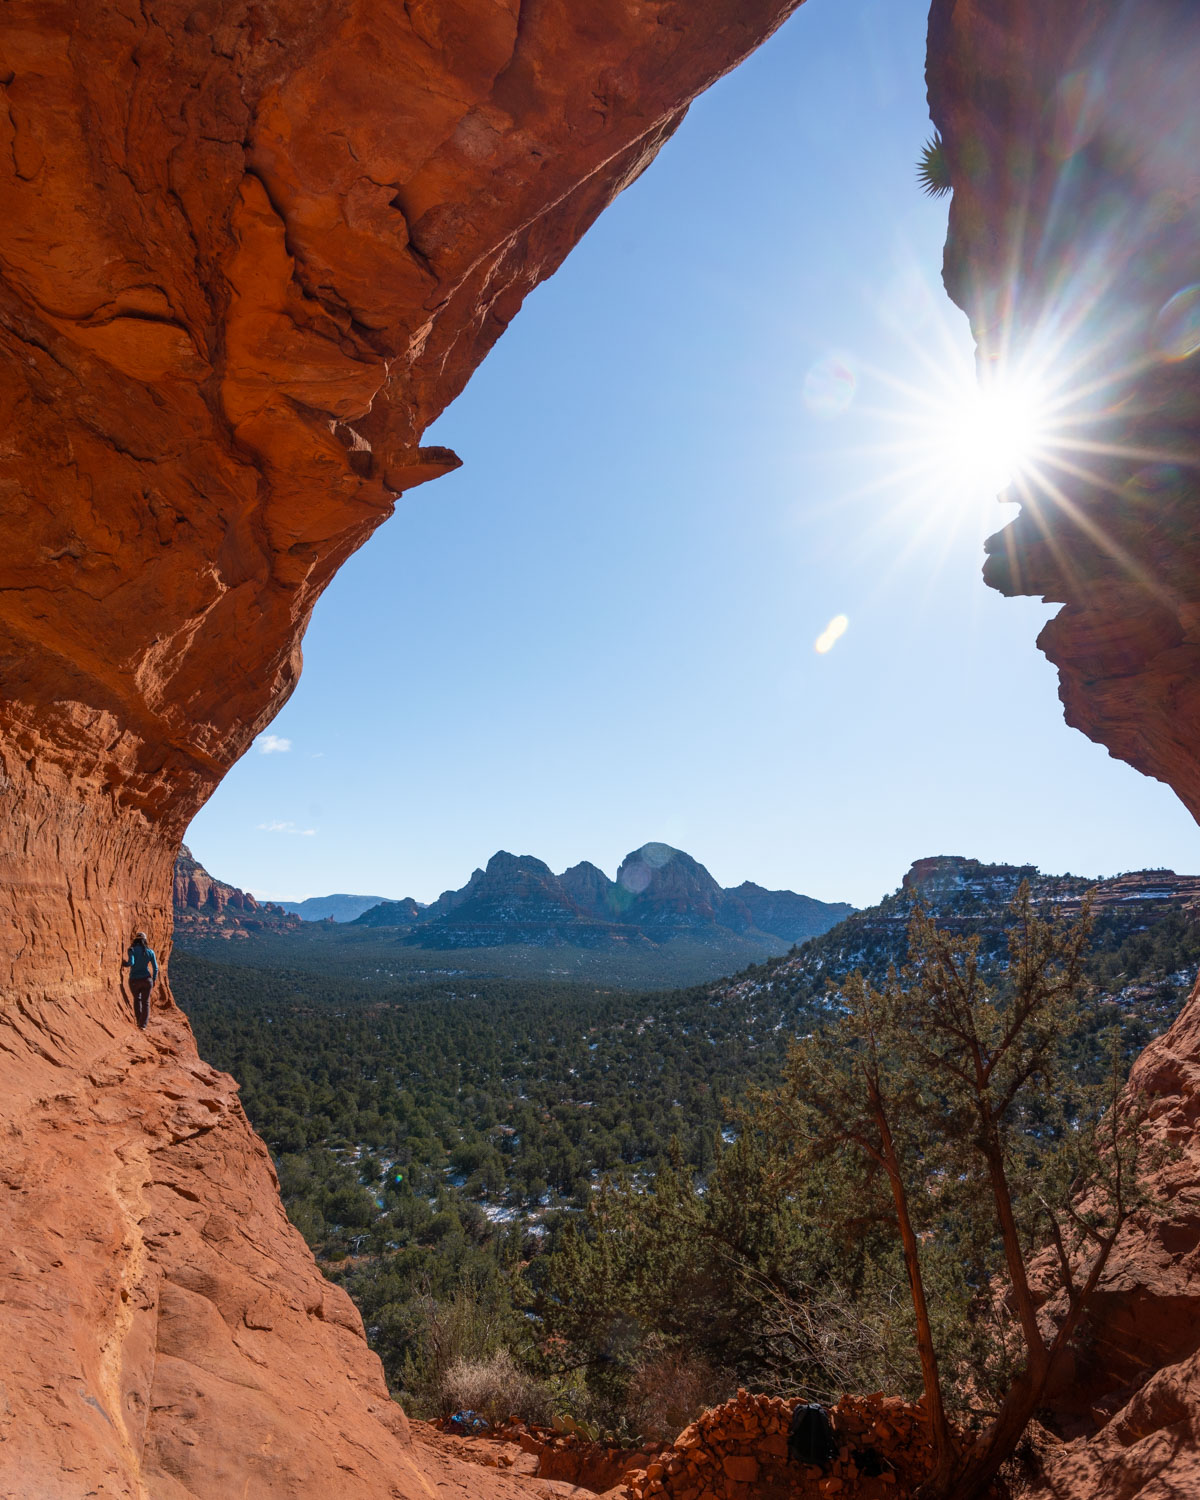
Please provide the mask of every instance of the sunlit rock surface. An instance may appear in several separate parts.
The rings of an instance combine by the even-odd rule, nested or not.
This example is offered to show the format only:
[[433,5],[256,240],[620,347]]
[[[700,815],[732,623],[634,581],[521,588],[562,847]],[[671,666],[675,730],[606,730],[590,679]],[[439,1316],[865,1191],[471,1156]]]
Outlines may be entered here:
[[[930,97],[953,187],[945,267],[947,289],[970,316],[984,378],[1031,383],[1045,420],[1042,450],[1010,497],[1022,500],[1021,515],[990,542],[986,580],[1005,593],[1038,595],[1063,606],[1038,640],[1059,671],[1067,720],[1122,759],[1171,785],[1194,815],[1200,815],[1200,347],[1200,118],[1195,83],[1200,73],[1200,13],[1178,0],[1054,0],[933,0],[929,55]],[[1181,1496],[1200,1492],[1200,1210],[1195,1184],[1200,1164],[1200,999],[1194,997],[1172,1030],[1149,1049],[1137,1071],[1154,1096],[1155,1126],[1182,1153],[1166,1177],[1177,1211],[1171,1223],[1134,1223],[1121,1241],[1090,1332],[1090,1354],[1054,1398],[1053,1421],[1075,1441],[1053,1455],[1044,1493],[1060,1498]]]
[[5,543],[0,560],[0,1124],[6,1213],[0,1231],[0,1494],[38,1500],[136,1496],[153,1500],[512,1493],[512,1480],[451,1479],[413,1451],[350,1305],[326,1286],[280,1210],[271,1165],[238,1106],[232,1083],[200,1064],[185,1021],[161,992],[149,1034],[135,1032],[117,980],[121,946],[139,926],[168,957],[173,859],[190,818],[296,684],[301,633],[322,587],[408,490],[453,468],[455,455],[420,441],[536,285],[677,126],[688,100],[768,35],[796,0],[548,0],[371,0],[145,0],[9,0],[0,37],[0,183],[0,495]]
[[273,902],[260,902],[251,894],[213,877],[192,855],[184,844],[175,860],[173,876],[173,926],[175,932],[183,931],[194,937],[240,938],[266,931],[298,931],[302,925],[302,918]]

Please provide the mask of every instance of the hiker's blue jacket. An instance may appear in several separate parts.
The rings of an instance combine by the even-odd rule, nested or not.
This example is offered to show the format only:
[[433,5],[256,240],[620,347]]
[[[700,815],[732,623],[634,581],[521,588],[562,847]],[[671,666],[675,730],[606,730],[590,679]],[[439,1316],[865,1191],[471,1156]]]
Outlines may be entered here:
[[130,947],[126,963],[130,970],[130,979],[148,979],[157,980],[158,968],[155,952],[151,948],[135,943]]

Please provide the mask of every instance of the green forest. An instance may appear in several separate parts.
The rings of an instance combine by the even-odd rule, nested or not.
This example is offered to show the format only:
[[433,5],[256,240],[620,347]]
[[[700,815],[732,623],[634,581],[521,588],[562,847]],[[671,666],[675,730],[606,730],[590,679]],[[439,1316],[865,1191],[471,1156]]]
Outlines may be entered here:
[[[625,1438],[667,1434],[739,1385],[828,1395],[858,1372],[910,1391],[920,1389],[897,1264],[872,1221],[835,1236],[813,1205],[833,1179],[796,1183],[760,1106],[781,1084],[791,1045],[837,1018],[840,989],[852,968],[881,984],[904,947],[852,919],[799,949],[716,985],[653,993],[465,973],[382,978],[252,966],[244,944],[234,965],[176,948],[170,976],[205,1057],[238,1078],[248,1115],[274,1154],[286,1208],[328,1274],[354,1296],[393,1390],[415,1414],[432,1415],[464,1403],[542,1418],[564,1413]],[[1178,910],[1140,931],[1113,921],[1096,923],[1064,1052],[1081,1081],[1104,1075],[1115,1035],[1124,1064],[1172,1019],[1200,956],[1200,926]],[[984,935],[982,966],[1004,983],[1002,942]],[[876,1313],[847,1324],[845,1306],[869,1303]],[[812,1356],[837,1344],[839,1360]]]

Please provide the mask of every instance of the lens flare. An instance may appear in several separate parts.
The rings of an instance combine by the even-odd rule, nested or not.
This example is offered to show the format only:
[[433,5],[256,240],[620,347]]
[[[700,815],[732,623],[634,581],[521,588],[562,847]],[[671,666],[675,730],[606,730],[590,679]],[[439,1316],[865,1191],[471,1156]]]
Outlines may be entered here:
[[1162,359],[1173,362],[1184,360],[1200,350],[1200,284],[1192,284],[1172,296],[1158,313],[1153,326],[1152,338],[1156,351]]
[[824,418],[833,418],[845,412],[854,400],[857,386],[857,378],[852,368],[844,360],[830,356],[817,361],[808,371],[804,383],[803,398],[805,406],[813,415]]
[[814,644],[814,650],[819,654],[827,654],[846,631],[849,623],[848,618],[845,614],[839,614],[832,618],[817,638]]

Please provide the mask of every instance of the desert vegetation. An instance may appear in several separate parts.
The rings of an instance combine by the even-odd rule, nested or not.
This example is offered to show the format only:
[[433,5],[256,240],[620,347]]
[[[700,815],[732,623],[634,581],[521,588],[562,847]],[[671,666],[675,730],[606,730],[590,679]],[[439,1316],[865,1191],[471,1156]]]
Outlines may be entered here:
[[[419,1415],[470,1409],[576,1422],[617,1438],[667,1437],[738,1387],[831,1400],[846,1390],[883,1390],[926,1403],[939,1439],[943,1493],[969,1495],[1004,1461],[1081,1317],[1117,1226],[1139,1201],[1137,1116],[1111,1108],[1131,1055],[1170,1019],[1169,978],[1200,953],[1195,923],[1175,912],[1145,931],[1121,934],[1043,921],[1024,893],[999,939],[949,933],[917,914],[905,966],[887,945],[833,932],[809,945],[808,968],[759,966],[724,987],[643,995],[458,976],[381,988],[297,972],[232,969],[180,954],[172,973],[208,1054],[241,1077],[248,1111],[275,1151],[286,1205],[326,1270],[354,1296],[395,1391]],[[1038,1320],[1049,1296],[1056,1318]]]

